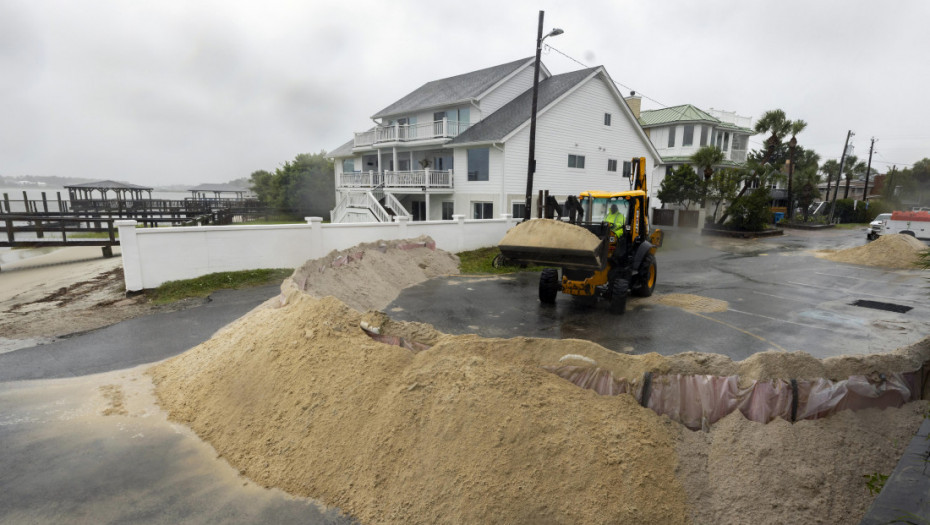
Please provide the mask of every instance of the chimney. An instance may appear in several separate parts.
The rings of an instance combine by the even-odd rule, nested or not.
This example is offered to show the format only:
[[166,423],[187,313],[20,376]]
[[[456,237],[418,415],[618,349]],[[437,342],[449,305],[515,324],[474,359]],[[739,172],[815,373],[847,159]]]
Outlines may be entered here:
[[630,108],[634,116],[637,120],[640,118],[641,108],[641,96],[637,95],[635,91],[631,91],[629,97],[625,98],[625,100]]

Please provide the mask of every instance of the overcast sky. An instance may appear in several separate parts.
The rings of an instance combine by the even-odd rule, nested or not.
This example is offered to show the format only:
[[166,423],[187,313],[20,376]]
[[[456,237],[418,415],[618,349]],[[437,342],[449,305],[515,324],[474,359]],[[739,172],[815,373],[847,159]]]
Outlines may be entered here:
[[[862,1],[781,0],[777,2],[735,1],[460,1],[198,1],[0,0],[0,176],[51,175],[120,180],[154,186],[229,181],[262,169],[271,170],[300,153],[334,149],[372,124],[368,117],[426,82],[533,55],[539,10],[545,10],[545,31],[558,26],[566,32],[546,42],[587,66],[603,65],[625,93],[631,88],[644,95],[644,110],[688,103],[704,109],[722,109],[757,118],[766,110],[780,108],[809,124],[798,141],[827,159],[840,156],[847,129],[854,130],[855,154],[865,161],[871,136],[878,139],[872,165],[883,173],[894,164],[903,167],[930,155],[929,1]],[[583,67],[552,49],[542,59],[554,74]],[[762,139],[753,136],[750,147],[758,150]]]

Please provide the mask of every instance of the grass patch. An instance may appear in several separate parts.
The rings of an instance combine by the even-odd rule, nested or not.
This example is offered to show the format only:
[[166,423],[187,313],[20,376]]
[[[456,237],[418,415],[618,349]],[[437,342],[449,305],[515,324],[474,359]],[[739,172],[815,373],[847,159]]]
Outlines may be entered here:
[[500,254],[500,250],[496,247],[490,247],[476,250],[461,252],[457,254],[460,260],[459,268],[462,273],[467,274],[503,274],[528,271],[529,272],[536,272],[540,271],[544,268],[540,266],[530,266],[522,267],[519,265],[508,264],[498,268],[493,265],[494,259]]
[[164,304],[188,298],[200,298],[209,296],[214,291],[224,289],[235,289],[277,283],[282,281],[293,273],[293,269],[259,269],[242,271],[214,273],[192,279],[165,282],[155,289],[145,291],[147,297],[155,304]]
[[[86,232],[84,233],[68,234],[67,237],[77,239],[109,239],[109,232]],[[114,235],[114,238],[118,239],[120,237],[117,230]]]

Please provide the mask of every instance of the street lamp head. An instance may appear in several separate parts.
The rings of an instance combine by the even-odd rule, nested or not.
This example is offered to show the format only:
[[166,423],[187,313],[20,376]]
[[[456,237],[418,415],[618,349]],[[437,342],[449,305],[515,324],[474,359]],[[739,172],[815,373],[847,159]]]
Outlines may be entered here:
[[545,36],[557,36],[562,34],[565,32],[560,28],[554,28]]

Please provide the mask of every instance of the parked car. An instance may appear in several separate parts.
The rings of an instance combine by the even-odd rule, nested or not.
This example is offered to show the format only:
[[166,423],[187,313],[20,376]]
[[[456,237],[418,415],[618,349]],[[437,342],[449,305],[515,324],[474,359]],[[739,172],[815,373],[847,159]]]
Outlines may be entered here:
[[867,231],[867,240],[870,241],[878,238],[881,234],[886,221],[890,219],[892,215],[891,213],[881,213],[871,222]]

